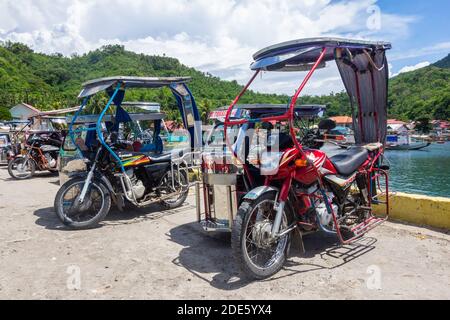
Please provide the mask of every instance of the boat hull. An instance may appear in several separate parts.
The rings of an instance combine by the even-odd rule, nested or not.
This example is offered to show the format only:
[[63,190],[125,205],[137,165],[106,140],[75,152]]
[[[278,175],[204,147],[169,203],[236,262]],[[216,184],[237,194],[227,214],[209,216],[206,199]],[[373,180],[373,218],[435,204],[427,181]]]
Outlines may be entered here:
[[386,148],[388,150],[420,150],[427,147],[431,145],[431,143],[429,142],[424,142],[422,143],[416,143],[401,145],[387,145]]

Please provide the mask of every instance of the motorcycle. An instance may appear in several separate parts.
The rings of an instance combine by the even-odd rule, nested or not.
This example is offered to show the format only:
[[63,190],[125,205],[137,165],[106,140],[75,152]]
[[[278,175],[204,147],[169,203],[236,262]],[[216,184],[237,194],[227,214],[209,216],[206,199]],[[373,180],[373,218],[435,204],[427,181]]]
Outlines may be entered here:
[[62,144],[62,136],[57,132],[41,132],[39,133],[34,133],[29,136],[24,147],[20,150],[21,154],[16,156],[12,159],[10,161],[8,165],[8,171],[11,177],[18,180],[22,180],[32,178],[36,170],[41,171],[48,171],[53,173],[57,172],[57,163],[59,151]]
[[[178,95],[182,95],[184,99],[179,99],[179,106],[184,115],[193,111],[193,98],[185,88],[186,78],[156,78],[118,77],[94,80],[84,85],[81,97],[85,98],[78,113],[71,119],[69,129],[70,141],[82,155],[86,170],[79,172],[71,172],[69,180],[62,185],[55,198],[54,205],[57,216],[67,227],[74,229],[83,229],[96,227],[107,216],[113,202],[122,212],[127,202],[139,208],[154,204],[160,204],[167,209],[179,208],[185,201],[188,195],[190,186],[188,173],[192,168],[190,160],[192,150],[177,149],[165,151],[160,135],[162,122],[165,116],[162,112],[138,113],[130,113],[125,110],[125,105],[122,101],[124,95],[123,88],[129,86],[144,88],[154,88],[169,86]],[[100,115],[79,115],[92,95],[105,89],[105,82],[110,82],[106,89],[111,98]],[[113,102],[117,108],[115,116],[106,114]],[[126,125],[134,128],[134,133],[124,133]],[[132,103],[134,109],[146,103]],[[186,128],[193,128],[194,124],[186,123]],[[153,132],[149,132],[149,127],[153,127]],[[129,141],[130,136],[137,139]]]
[[[274,152],[262,152],[259,172],[255,175],[242,159],[246,175],[251,182],[254,175],[264,182],[247,193],[241,202],[232,227],[232,248],[235,259],[245,274],[254,279],[263,279],[273,276],[283,267],[287,259],[294,231],[298,233],[301,239],[306,234],[319,231],[336,236],[341,244],[353,243],[374,228],[386,221],[389,215],[389,201],[388,166],[383,163],[384,146],[387,130],[387,84],[388,75],[385,51],[391,48],[390,43],[323,38],[292,41],[269,47],[258,52],[251,67],[256,73],[230,106],[225,119],[224,130],[228,147],[237,158],[234,146],[229,138],[229,127],[243,126],[255,121],[246,119],[230,120],[231,113],[240,98],[261,71],[308,71],[307,75],[291,100],[285,114],[274,116],[264,116],[256,120],[263,123],[278,122],[288,122],[292,143]],[[323,143],[323,139],[313,129],[296,130],[299,124],[295,111],[297,101],[301,92],[317,68],[332,60],[336,60],[353,107],[358,110],[354,115],[356,145],[344,152],[331,157],[315,148]],[[385,206],[385,215],[377,216],[372,209],[374,204]],[[330,122],[319,124],[322,128],[330,130]]]
[[82,229],[96,227],[106,216],[110,210],[112,203],[116,204],[120,210],[124,210],[126,200],[138,207],[144,207],[154,203],[159,203],[168,209],[176,208],[183,204],[187,197],[189,190],[188,176],[187,171],[183,169],[182,164],[173,163],[170,156],[164,155],[157,157],[141,153],[122,151],[126,148],[124,144],[115,140],[116,133],[111,133],[111,150],[117,153],[121,161],[127,163],[125,173],[120,173],[120,166],[103,145],[95,144],[92,150],[94,156],[91,160],[85,159],[87,171],[71,175],[70,180],[61,186],[55,198],[55,212],[65,225],[74,229]]

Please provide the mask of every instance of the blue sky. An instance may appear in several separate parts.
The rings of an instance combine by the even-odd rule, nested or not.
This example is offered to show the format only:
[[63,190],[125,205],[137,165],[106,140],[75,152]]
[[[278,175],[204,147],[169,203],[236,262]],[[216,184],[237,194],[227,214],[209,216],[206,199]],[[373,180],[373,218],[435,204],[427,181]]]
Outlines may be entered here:
[[[404,16],[415,16],[415,20],[410,26],[409,36],[395,40],[393,54],[399,55],[403,52],[411,53],[422,48],[430,48],[439,44],[450,42],[450,1],[446,0],[410,1],[404,0],[381,0],[377,2],[383,12],[391,13]],[[406,65],[414,65],[420,62],[425,61],[434,62],[444,57],[446,53],[450,53],[450,49],[435,50],[433,53],[417,57],[402,59],[395,62],[396,68],[393,72],[397,72]]]
[[[249,67],[253,53],[266,46],[293,39],[322,36],[334,36],[373,40],[392,41],[394,49],[388,53],[392,76],[425,66],[438,60],[450,53],[450,0],[169,0],[135,0],[131,1],[111,0],[1,0],[0,5],[0,40],[8,40],[26,43],[38,52],[51,53],[58,52],[68,56],[74,53],[81,54],[108,44],[122,44],[128,50],[153,55],[165,55],[178,58],[182,63],[225,79],[244,83],[251,75]],[[292,75],[267,73],[253,85],[253,89],[263,92],[291,94],[301,78],[299,74]],[[311,94],[325,94],[342,90],[342,83],[335,66],[318,72],[304,93]]]

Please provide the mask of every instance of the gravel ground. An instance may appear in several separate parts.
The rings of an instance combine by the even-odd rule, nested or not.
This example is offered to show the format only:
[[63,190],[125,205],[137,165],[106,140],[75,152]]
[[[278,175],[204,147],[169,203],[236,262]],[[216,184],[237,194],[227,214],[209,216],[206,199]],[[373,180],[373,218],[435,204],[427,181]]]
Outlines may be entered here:
[[450,236],[446,233],[389,222],[371,232],[355,245],[339,247],[333,237],[317,234],[304,237],[306,254],[294,248],[286,267],[272,279],[259,282],[249,282],[241,278],[232,259],[229,238],[225,235],[205,234],[195,221],[194,199],[190,196],[184,207],[174,210],[161,212],[158,206],[138,210],[131,208],[126,213],[112,212],[102,227],[86,231],[69,231],[64,229],[53,212],[53,200],[59,186],[57,177],[43,173],[29,181],[12,181],[4,167],[0,167],[0,299],[256,299],[450,299]]

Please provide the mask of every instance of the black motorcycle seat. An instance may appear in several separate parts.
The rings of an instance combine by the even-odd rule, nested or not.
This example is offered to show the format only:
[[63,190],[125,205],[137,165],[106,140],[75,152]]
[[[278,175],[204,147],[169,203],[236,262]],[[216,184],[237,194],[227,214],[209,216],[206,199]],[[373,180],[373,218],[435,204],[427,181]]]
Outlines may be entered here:
[[172,156],[173,155],[169,152],[170,153],[164,153],[160,154],[156,153],[151,153],[147,154],[151,160],[151,163],[167,163],[171,162]]
[[340,174],[344,176],[349,176],[353,174],[368,158],[369,154],[368,150],[362,147],[352,147],[346,151],[330,158],[330,160],[333,164],[338,172]]
[[60,148],[52,145],[43,145],[40,147],[43,152],[55,152],[60,150]]

